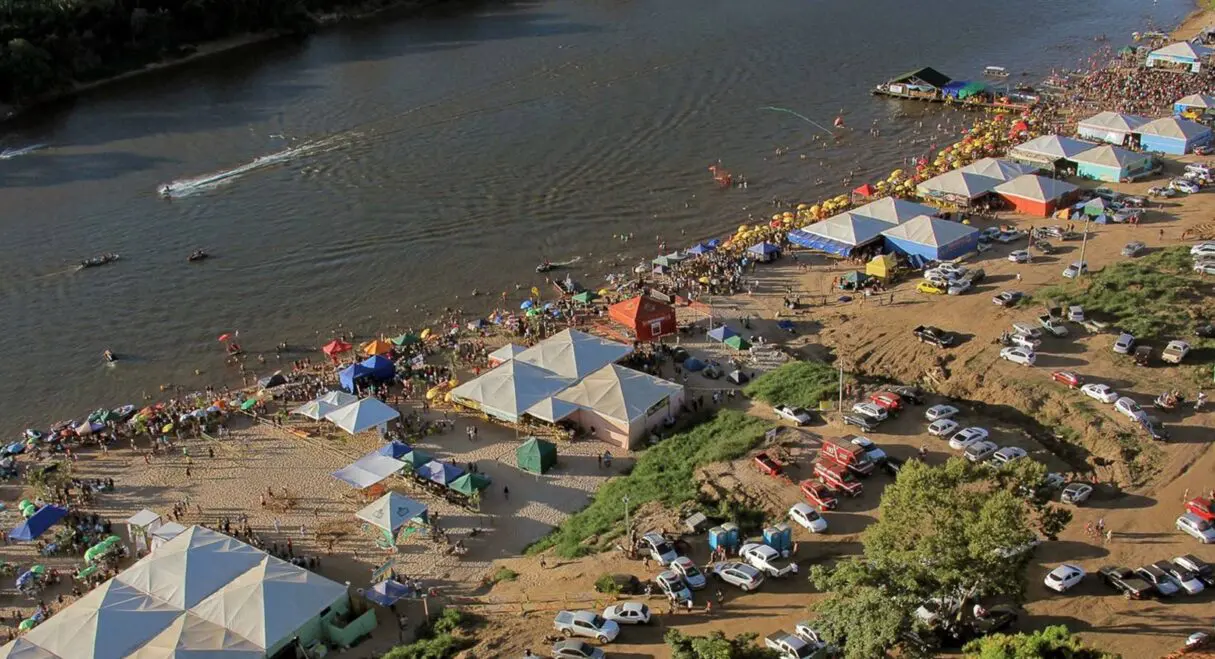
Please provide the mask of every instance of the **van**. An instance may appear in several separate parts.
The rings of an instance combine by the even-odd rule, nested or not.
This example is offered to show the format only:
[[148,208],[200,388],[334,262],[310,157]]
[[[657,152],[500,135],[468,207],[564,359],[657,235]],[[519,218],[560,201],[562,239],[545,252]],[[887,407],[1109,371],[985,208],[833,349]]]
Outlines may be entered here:
[[863,486],[849,470],[847,466],[838,463],[833,460],[818,460],[814,466],[814,476],[833,489],[854,497],[862,494]]

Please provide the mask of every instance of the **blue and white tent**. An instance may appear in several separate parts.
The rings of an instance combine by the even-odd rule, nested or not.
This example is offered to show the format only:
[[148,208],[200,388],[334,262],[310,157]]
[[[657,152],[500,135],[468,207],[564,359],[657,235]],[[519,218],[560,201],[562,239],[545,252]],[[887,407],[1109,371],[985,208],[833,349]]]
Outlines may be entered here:
[[928,260],[950,260],[977,249],[979,231],[969,226],[956,222],[933,217],[922,216],[890,229],[884,234],[887,246],[892,250],[909,257],[918,257]]

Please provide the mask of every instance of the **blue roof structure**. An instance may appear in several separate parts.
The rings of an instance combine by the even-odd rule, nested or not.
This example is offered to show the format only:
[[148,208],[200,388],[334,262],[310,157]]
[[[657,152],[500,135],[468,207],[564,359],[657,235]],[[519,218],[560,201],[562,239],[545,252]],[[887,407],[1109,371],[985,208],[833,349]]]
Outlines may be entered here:
[[441,485],[447,485],[458,478],[465,473],[463,469],[455,466],[437,461],[431,461],[418,468],[416,472],[421,477]]
[[373,370],[361,364],[354,364],[339,372],[339,382],[341,387],[346,390],[353,393],[356,389],[355,384],[358,379],[371,375]]
[[369,375],[375,379],[381,381],[388,381],[392,380],[395,374],[395,366],[392,361],[385,357],[378,355],[370,357],[363,361],[360,365],[370,370]]
[[18,541],[32,541],[40,536],[68,513],[67,509],[52,505],[46,505],[41,508],[23,523],[15,528],[9,535],[10,539]]

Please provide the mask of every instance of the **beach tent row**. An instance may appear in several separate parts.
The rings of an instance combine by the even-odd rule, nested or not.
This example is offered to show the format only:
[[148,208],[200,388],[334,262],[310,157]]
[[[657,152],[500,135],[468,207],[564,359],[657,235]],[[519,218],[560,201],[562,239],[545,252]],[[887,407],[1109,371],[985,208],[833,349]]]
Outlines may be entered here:
[[344,392],[330,392],[324,396],[295,408],[292,413],[316,420],[328,420],[341,429],[352,435],[372,429],[379,429],[382,433],[386,429],[387,423],[401,416],[398,410],[374,398],[359,399]]
[[[1198,146],[1209,144],[1212,140],[1212,130],[1203,124],[1178,117],[1166,117],[1153,120],[1145,117],[1106,111],[1080,121],[1077,125],[1077,136],[1121,146],[1137,144],[1143,151],[1180,155],[1191,152]],[[1215,98],[1193,95],[1180,100],[1173,106],[1177,113],[1198,108],[1202,114],[1215,107]],[[1013,150],[1025,152],[1024,144]],[[1060,159],[1075,160],[1071,157],[1060,155]]]
[[887,197],[790,232],[787,237],[790,242],[803,247],[841,256],[849,256],[855,250],[881,240],[883,231],[920,215],[934,214],[938,211],[932,207],[891,197]]

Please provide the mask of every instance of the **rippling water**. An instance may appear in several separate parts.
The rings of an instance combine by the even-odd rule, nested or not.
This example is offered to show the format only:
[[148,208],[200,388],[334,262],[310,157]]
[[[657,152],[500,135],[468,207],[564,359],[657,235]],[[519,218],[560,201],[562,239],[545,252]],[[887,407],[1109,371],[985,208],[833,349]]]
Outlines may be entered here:
[[[247,350],[270,352],[278,341],[317,346],[340,323],[366,333],[423,316],[414,307],[455,305],[473,289],[494,292],[536,284],[535,262],[584,256],[574,274],[593,286],[614,260],[627,265],[654,252],[658,234],[675,243],[728,230],[751,213],[765,217],[773,198],[812,200],[840,192],[845,173],[876,177],[946,137],[915,132],[965,120],[951,111],[871,98],[870,86],[905,69],[929,64],[956,78],[976,77],[985,65],[1001,65],[1039,79],[1055,66],[1074,66],[1098,46],[1091,37],[1104,33],[1118,46],[1149,20],[1160,26],[1177,22],[1190,6],[1184,1],[1025,0],[1005,3],[794,0],[555,0],[494,5],[417,18],[390,16],[326,31],[301,44],[275,43],[112,86],[7,128],[0,149],[46,143],[42,149],[0,162],[0,354],[7,376],[0,384],[0,431],[139,399],[163,382],[199,386],[224,376],[217,335],[238,328]],[[157,195],[158,185],[238,168],[261,157],[320,142],[326,144],[172,201]],[[788,107],[826,126],[842,109],[854,131],[827,145],[815,126],[762,106]],[[705,168],[718,159],[751,182],[747,190],[716,191]],[[120,263],[73,273],[71,263],[107,250],[123,254]],[[99,353],[108,346],[125,358],[115,367],[103,366]],[[190,265],[184,257],[201,245],[216,257]],[[636,234],[628,245],[612,239],[620,233]]]

